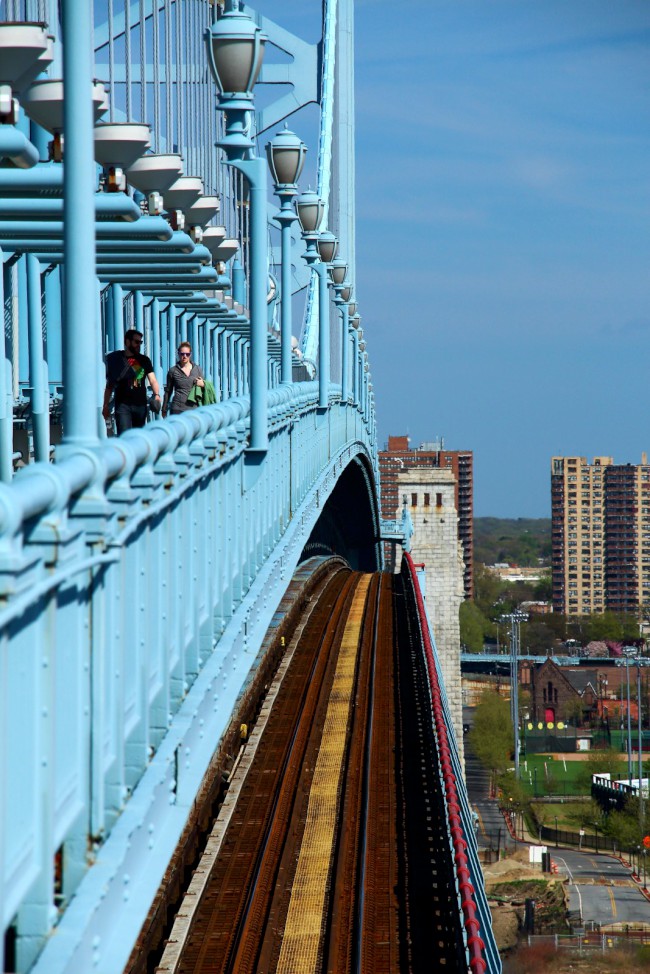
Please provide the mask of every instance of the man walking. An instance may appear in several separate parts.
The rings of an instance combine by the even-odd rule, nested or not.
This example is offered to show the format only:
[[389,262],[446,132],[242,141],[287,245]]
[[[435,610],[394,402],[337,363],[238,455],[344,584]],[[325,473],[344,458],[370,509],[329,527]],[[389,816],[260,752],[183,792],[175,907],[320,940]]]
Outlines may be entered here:
[[125,332],[124,349],[109,353],[106,358],[106,383],[102,414],[107,421],[110,417],[109,403],[112,393],[115,392],[115,420],[118,434],[132,428],[140,428],[144,426],[146,419],[147,404],[146,379],[150,385],[156,401],[160,407],[159,387],[151,360],[140,352],[143,340],[142,333],[134,329],[130,329]]

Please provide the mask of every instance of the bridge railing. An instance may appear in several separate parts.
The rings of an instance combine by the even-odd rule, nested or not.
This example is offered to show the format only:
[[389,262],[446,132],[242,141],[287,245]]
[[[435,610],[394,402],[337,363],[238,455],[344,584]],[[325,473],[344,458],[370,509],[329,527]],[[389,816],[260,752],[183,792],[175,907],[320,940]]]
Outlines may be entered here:
[[486,971],[490,974],[499,974],[502,966],[492,929],[490,910],[487,901],[473,823],[446,693],[434,638],[430,626],[415,567],[410,554],[404,552],[402,570],[406,575],[413,590],[418,612],[418,619],[429,676],[433,713],[441,775],[441,789],[446,803],[451,852],[455,868],[459,910],[465,937],[469,969],[476,974]]
[[[3,928],[16,931],[25,970],[112,834],[148,769],[159,763],[158,795],[140,796],[139,828],[162,800],[171,812],[190,806],[202,773],[190,748],[175,749],[168,734],[200,673],[209,666],[214,682],[210,697],[223,727],[257,651],[251,618],[246,614],[233,633],[227,627],[297,517],[306,498],[339,457],[342,465],[360,451],[372,465],[368,424],[358,410],[334,400],[325,416],[318,409],[318,383],[306,383],[273,391],[269,398],[269,449],[262,466],[251,462],[246,449],[249,406],[246,398],[206,407],[121,437],[55,465],[36,463],[18,473],[10,485],[0,485],[0,666],[0,855]],[[313,526],[308,520],[297,534],[297,549],[267,584],[264,598],[273,607]]]

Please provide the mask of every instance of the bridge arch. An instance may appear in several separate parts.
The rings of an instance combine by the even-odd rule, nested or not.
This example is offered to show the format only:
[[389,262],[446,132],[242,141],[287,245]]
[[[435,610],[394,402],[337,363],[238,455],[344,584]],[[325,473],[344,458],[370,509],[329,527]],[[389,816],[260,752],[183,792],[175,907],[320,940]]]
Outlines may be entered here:
[[381,565],[381,554],[379,542],[380,527],[375,478],[371,463],[365,453],[357,453],[341,473],[313,529],[303,552],[303,558],[319,555],[340,555],[356,570],[372,572],[378,570]]

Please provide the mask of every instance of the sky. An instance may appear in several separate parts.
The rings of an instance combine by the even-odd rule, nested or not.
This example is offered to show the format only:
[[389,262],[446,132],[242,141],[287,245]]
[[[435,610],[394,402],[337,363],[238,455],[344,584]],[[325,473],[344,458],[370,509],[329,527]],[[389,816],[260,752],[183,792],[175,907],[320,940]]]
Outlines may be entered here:
[[[355,290],[370,355],[381,449],[389,434],[409,434],[412,446],[443,435],[446,448],[474,450],[476,516],[549,517],[550,513],[550,458],[554,455],[612,455],[617,463],[640,462],[642,450],[650,453],[648,413],[650,352],[650,2],[641,0],[355,0],[357,259]],[[265,12],[310,41],[318,0],[276,0]]]

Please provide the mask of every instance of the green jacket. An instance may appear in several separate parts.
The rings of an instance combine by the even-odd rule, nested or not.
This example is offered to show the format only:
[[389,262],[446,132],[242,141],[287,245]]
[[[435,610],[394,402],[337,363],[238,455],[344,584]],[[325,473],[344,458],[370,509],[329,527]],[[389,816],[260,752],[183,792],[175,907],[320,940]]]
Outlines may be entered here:
[[217,402],[214,386],[210,380],[205,379],[203,388],[195,384],[190,391],[187,397],[187,402],[195,402],[197,406],[212,404]]

